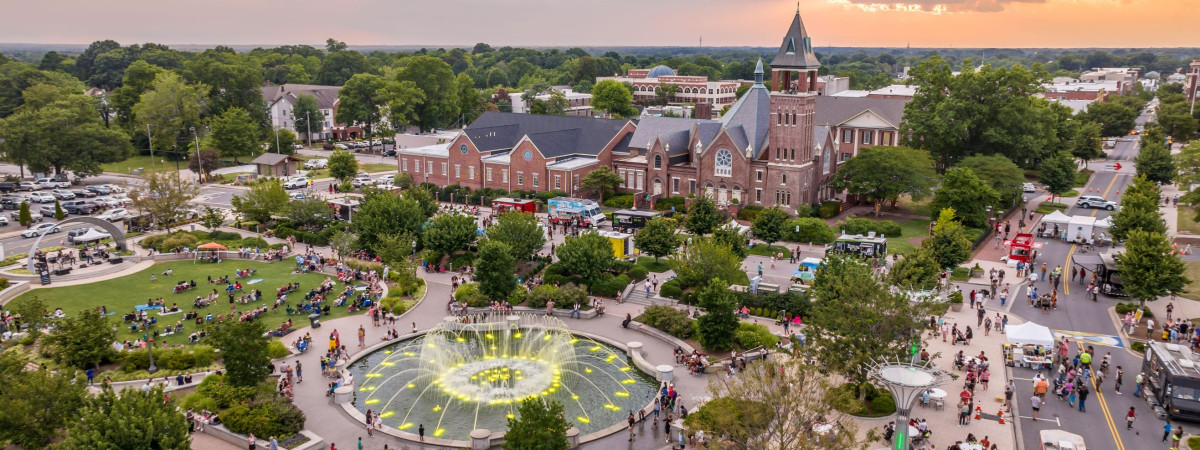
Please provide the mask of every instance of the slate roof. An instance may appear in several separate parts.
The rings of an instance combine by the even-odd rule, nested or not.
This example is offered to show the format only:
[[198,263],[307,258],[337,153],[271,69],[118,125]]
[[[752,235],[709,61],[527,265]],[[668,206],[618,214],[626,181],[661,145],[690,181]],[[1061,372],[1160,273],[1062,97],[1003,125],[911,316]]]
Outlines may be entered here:
[[811,41],[802,21],[798,10],[785,36],[777,54],[770,64],[774,68],[818,68],[820,64],[812,50]]
[[287,96],[293,104],[300,94],[306,94],[314,97],[317,101],[319,109],[333,109],[339,97],[340,86],[309,85],[303,84],[284,84],[282,85],[268,86],[260,88],[264,101],[269,105],[274,103]]
[[[629,146],[633,148],[645,149],[655,137],[660,137],[666,143],[670,145],[669,154],[674,155],[689,152],[690,131],[698,124],[708,123],[719,126],[713,121],[702,119],[694,119],[659,117],[645,117],[638,122],[636,131],[632,135]],[[716,132],[711,132],[715,136]]]
[[290,155],[274,153],[264,153],[251,161],[251,164],[260,165],[276,165],[288,160],[297,161],[301,161],[300,159]]
[[901,99],[857,97],[817,96],[815,110],[815,125],[837,125],[858,115],[866,110],[870,110],[893,125],[899,126],[903,118],[904,106],[909,100]]
[[831,131],[831,127],[824,125],[815,125],[814,128],[814,139],[815,147],[818,151],[822,151],[824,147],[823,147],[826,140]]
[[735,142],[741,152],[745,152],[748,145],[753,152],[752,157],[757,158],[762,151],[766,148],[770,117],[770,93],[762,84],[755,84],[719,119]]
[[572,117],[492,112],[486,112],[475,121],[462,130],[481,151],[485,152],[511,149],[524,137],[528,135],[545,157],[555,157],[574,154],[596,155],[614,138],[627,122],[626,120],[599,119],[587,117]]

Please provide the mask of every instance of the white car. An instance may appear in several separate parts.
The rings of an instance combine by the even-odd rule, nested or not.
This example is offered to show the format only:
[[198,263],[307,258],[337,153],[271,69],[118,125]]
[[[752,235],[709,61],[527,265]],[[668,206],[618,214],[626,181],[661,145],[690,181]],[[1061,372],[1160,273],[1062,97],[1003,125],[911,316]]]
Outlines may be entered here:
[[53,189],[58,188],[69,187],[69,183],[65,182],[60,182],[55,180],[51,178],[40,178],[35,181],[45,189]]
[[383,184],[390,185],[394,183],[394,175],[385,175],[376,179],[375,184],[379,185]]
[[327,168],[328,164],[328,159],[313,159],[305,162],[303,166],[304,169],[322,169]]
[[111,193],[125,193],[126,189],[118,185],[112,184],[104,184],[103,186],[107,188]]
[[61,231],[57,224],[49,223],[44,223],[31,228],[21,233],[21,237],[29,238],[36,237],[40,235],[47,234],[56,233]]
[[356,188],[373,185],[375,181],[368,177],[363,176],[355,178],[352,182],[352,186]]
[[132,201],[127,195],[123,194],[116,194],[108,197],[118,202],[120,206],[126,206],[131,205]]
[[1075,205],[1086,209],[1095,208],[1108,210],[1109,211],[1113,211],[1119,207],[1116,203],[1097,196],[1081,196]]
[[17,191],[34,191],[41,190],[42,186],[35,182],[26,181],[18,182]]
[[289,194],[289,198],[292,200],[304,200],[308,197],[302,192],[293,192]]
[[75,194],[69,190],[58,188],[51,190],[51,194],[56,198],[62,200],[72,200],[76,198]]
[[122,206],[119,201],[111,197],[101,197],[91,200],[97,204],[107,208]]
[[308,185],[309,179],[304,177],[294,177],[286,181],[283,186],[286,189],[294,189],[303,188]]
[[30,196],[31,200],[38,203],[53,203],[56,199],[52,194],[44,192],[33,192]]
[[1031,193],[1036,192],[1036,188],[1034,184],[1032,183],[1024,183],[1022,188],[1024,193]]
[[348,146],[344,144],[339,143],[334,145],[336,149],[347,150],[348,148]]
[[129,216],[127,210],[123,208],[113,208],[95,217],[97,218],[111,222],[121,221]]
[[[35,222],[41,221],[43,217],[40,213],[35,210],[31,209],[30,212],[31,219]],[[13,210],[10,215],[13,220],[20,220],[20,214],[19,210]]]

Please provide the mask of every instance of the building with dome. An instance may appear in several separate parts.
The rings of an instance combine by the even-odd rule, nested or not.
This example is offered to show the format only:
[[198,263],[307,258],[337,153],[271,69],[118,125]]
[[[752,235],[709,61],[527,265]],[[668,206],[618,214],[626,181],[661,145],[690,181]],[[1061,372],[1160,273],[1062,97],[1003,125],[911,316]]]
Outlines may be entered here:
[[650,103],[657,99],[656,88],[660,86],[675,85],[679,88],[667,102],[671,104],[711,104],[711,111],[719,111],[737,100],[736,95],[737,88],[742,82],[735,80],[711,81],[703,76],[679,76],[671,67],[659,65],[649,69],[632,69],[624,76],[598,77],[597,82],[607,79],[632,84],[634,101],[641,103]]

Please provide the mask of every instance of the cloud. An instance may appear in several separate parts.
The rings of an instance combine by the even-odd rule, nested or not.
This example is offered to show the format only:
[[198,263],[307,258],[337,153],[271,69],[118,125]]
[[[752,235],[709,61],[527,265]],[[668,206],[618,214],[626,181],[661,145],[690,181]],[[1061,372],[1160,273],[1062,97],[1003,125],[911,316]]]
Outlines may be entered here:
[[877,0],[826,0],[831,3],[842,5],[847,9],[856,8],[868,12],[884,12],[889,11],[927,13],[938,15],[945,13],[968,12],[996,12],[1003,11],[1008,4],[1019,3],[1046,3],[1048,0],[910,0],[903,2],[884,3]]

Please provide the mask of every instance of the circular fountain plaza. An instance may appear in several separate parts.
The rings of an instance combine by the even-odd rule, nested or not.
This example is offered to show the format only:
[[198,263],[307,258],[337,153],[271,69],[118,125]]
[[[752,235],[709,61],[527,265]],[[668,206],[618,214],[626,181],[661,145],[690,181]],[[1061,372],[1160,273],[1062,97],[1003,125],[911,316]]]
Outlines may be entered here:
[[566,419],[584,435],[624,422],[630,411],[645,407],[655,396],[657,382],[634,367],[623,350],[571,333],[560,319],[536,315],[504,316],[483,315],[474,317],[471,323],[445,322],[423,335],[387,346],[355,361],[349,368],[358,384],[354,407],[361,412],[379,412],[384,425],[414,434],[422,424],[428,437],[468,441],[471,430],[483,428],[494,432],[507,430],[507,418],[515,417],[520,401],[540,397],[555,400],[564,405]]

